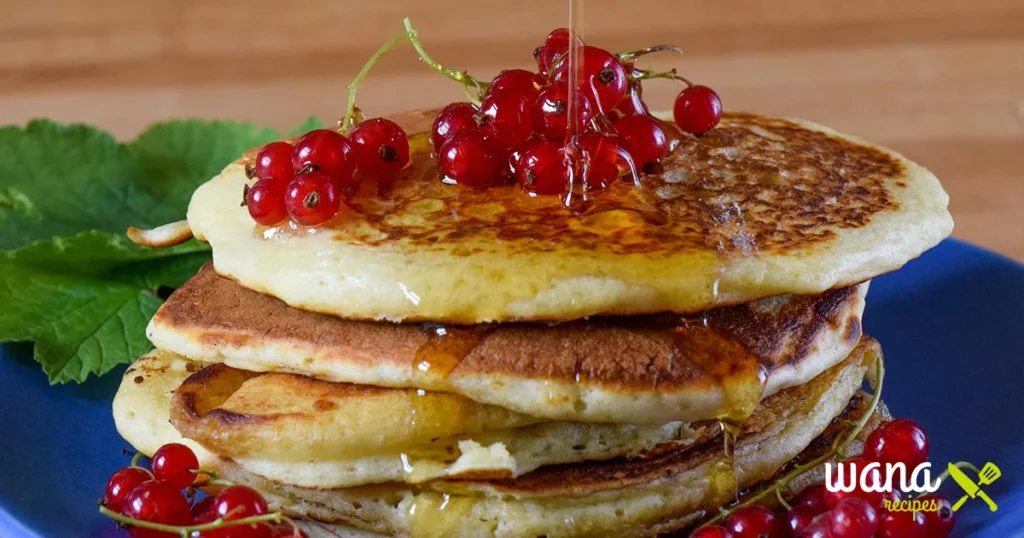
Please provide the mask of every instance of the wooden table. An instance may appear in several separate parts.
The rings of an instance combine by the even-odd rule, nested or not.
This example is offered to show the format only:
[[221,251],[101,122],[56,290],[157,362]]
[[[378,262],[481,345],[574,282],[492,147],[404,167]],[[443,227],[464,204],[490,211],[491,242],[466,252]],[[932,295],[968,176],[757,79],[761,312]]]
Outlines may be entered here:
[[[951,195],[958,236],[1024,261],[1024,3],[1020,0],[776,0],[768,3],[754,0],[589,0],[585,7],[585,34],[591,42],[617,51],[670,41],[686,47],[686,55],[653,58],[656,67],[678,66],[683,74],[718,89],[727,107],[809,118],[897,149],[934,170]],[[502,68],[532,66],[531,51],[551,28],[567,24],[568,3],[552,0],[458,2],[453,0],[370,2],[343,0],[252,2],[244,0],[153,0],[39,1],[3,0],[0,22],[0,122],[21,124],[35,115],[98,124],[127,139],[153,121],[182,116],[243,119],[285,128],[313,114],[330,121],[344,112],[344,86],[382,41],[401,30],[402,17],[411,16],[431,54],[444,64],[485,76]],[[369,115],[381,115],[405,109],[438,106],[460,98],[459,87],[418,64],[411,48],[404,47],[382,60],[360,93],[360,104]],[[661,80],[647,85],[646,97],[653,106],[668,108],[679,87]]]

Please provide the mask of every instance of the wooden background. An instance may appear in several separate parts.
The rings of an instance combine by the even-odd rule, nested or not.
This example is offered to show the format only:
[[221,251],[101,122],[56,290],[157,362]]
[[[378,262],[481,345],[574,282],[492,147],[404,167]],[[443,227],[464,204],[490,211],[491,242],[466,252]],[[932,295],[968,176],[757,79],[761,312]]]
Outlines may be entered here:
[[[1024,261],[1024,0],[589,0],[584,7],[587,40],[617,51],[666,42],[681,44],[688,52],[682,57],[660,56],[655,66],[677,65],[683,74],[717,89],[727,107],[809,118],[897,149],[935,171],[951,195],[957,235]],[[550,29],[567,24],[566,0],[458,1],[244,0],[0,0],[0,122],[22,123],[34,116],[95,123],[126,139],[155,120],[184,116],[242,119],[286,128],[315,113],[328,122],[342,114],[346,102],[343,87],[378,45],[400,30],[402,16],[411,16],[431,54],[442,63],[483,76],[511,66],[531,67],[531,51]],[[440,106],[461,96],[458,87],[419,64],[407,46],[384,58],[360,93],[360,104],[369,115],[381,115],[405,109]],[[646,97],[653,108],[668,108],[679,86],[660,80],[647,85]]]

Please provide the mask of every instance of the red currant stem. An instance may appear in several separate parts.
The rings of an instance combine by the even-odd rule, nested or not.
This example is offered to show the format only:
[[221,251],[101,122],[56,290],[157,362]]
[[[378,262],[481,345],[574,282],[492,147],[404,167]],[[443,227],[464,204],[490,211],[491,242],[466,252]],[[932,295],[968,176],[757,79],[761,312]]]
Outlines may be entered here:
[[685,51],[680,47],[675,45],[659,45],[617,54],[620,61],[624,63],[630,62],[641,56],[648,54],[659,52],[669,51],[681,54]]
[[394,36],[381,46],[364,65],[361,70],[353,80],[345,86],[348,96],[348,101],[346,115],[340,122],[340,129],[343,134],[347,134],[350,128],[355,123],[357,110],[355,105],[357,89],[366,77],[371,69],[384,54],[403,42],[410,39],[409,33],[403,33]]
[[783,492],[787,490],[790,482],[804,473],[829,461],[854,441],[874,414],[880,401],[885,372],[883,356],[879,355],[875,361],[875,375],[872,398],[868,408],[855,425],[846,435],[836,440],[830,450],[811,461],[796,467],[791,471],[776,481],[775,485],[764,490],[727,509],[721,509],[717,516],[703,523],[701,527],[713,525],[725,519],[739,509],[759,502],[771,494],[775,494],[787,509],[789,505],[782,498]]
[[[981,471],[975,466],[968,462],[964,461],[960,461],[952,464],[953,466],[961,469],[965,468],[970,470],[976,474],[980,474]],[[946,469],[936,478],[935,482],[938,483],[941,481],[943,481],[949,477],[950,473],[948,469]]]
[[696,85],[686,78],[677,74],[676,68],[674,68],[666,72],[658,72],[651,69],[632,73],[627,77],[632,81],[646,80],[650,79],[661,78],[665,79],[678,80],[686,83],[690,87]]
[[131,467],[141,467],[138,465],[141,458],[145,456],[140,452],[136,452],[131,461],[130,464]]
[[169,525],[140,520],[115,512],[102,505],[98,508],[100,513],[122,524],[159,531],[178,534],[182,538],[188,538],[193,533],[230,527],[263,523],[282,523],[288,519],[280,512],[276,512],[234,520],[226,521],[221,517],[211,522],[199,525],[185,526],[179,526]]
[[[446,68],[441,65],[432,59],[426,51],[419,39],[417,31],[413,27],[409,18],[405,18],[404,23],[406,30],[406,36],[419,55],[421,60],[437,72],[463,85],[464,89],[471,84],[481,92],[485,91],[489,84],[478,80],[463,71],[458,71]],[[480,96],[470,96],[467,90],[467,95],[475,105],[480,105]]]

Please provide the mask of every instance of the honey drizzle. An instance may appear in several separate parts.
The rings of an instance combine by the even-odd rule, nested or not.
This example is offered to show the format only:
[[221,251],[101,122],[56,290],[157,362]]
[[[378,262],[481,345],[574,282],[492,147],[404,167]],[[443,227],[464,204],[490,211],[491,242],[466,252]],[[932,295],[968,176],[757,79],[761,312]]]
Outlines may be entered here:
[[472,498],[427,492],[419,492],[406,510],[409,533],[416,538],[444,538],[452,536],[459,536],[464,519],[470,515],[472,511],[473,502]]
[[421,327],[428,340],[417,349],[412,364],[414,375],[439,375],[444,379],[480,344],[486,333],[485,329],[471,328],[458,328],[437,324],[426,324]]

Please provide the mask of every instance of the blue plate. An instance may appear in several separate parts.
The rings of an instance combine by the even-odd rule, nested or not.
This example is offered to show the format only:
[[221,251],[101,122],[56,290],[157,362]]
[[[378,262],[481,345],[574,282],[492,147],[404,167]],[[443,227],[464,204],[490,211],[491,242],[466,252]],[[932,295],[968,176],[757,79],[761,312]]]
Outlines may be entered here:
[[[888,363],[884,398],[895,414],[919,421],[930,435],[933,467],[944,467],[946,462],[965,460],[980,466],[991,461],[1002,469],[1002,477],[984,489],[1000,507],[994,514],[979,500],[970,500],[958,513],[957,536],[1004,538],[1024,535],[1024,344],[1024,266],[965,243],[950,239],[899,271],[876,279],[870,291],[865,323],[867,332],[882,342]],[[81,385],[49,386],[39,367],[31,361],[27,344],[0,348],[0,538],[71,537],[126,537],[96,512],[96,503],[110,474],[130,460],[121,450],[129,447],[115,432],[109,407],[121,374],[120,370]],[[939,491],[950,498],[961,495],[955,484],[948,483]]]

